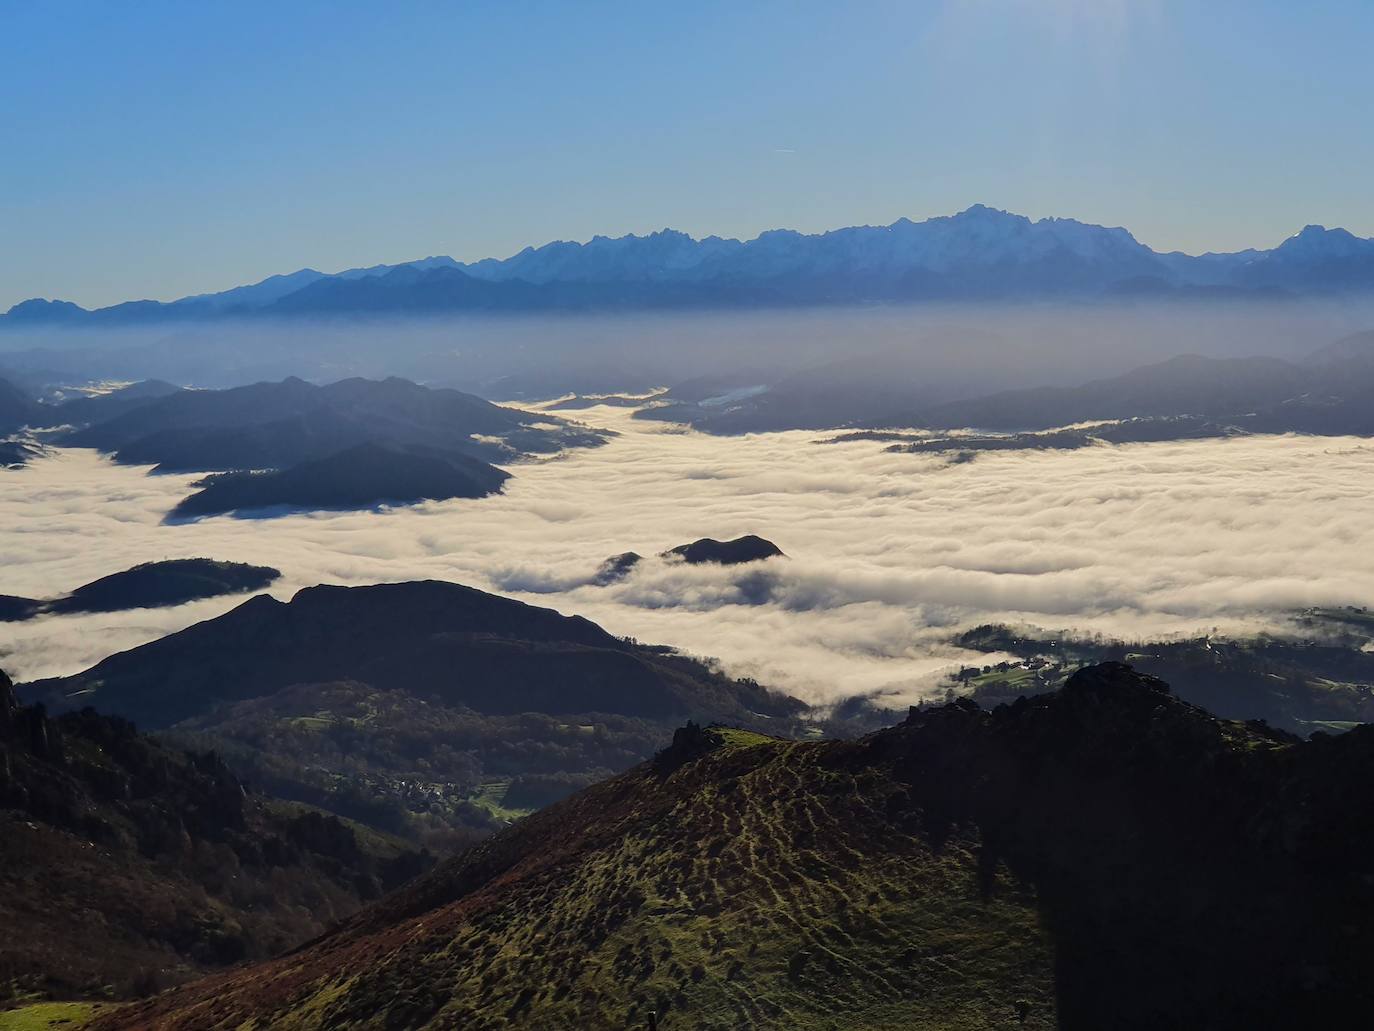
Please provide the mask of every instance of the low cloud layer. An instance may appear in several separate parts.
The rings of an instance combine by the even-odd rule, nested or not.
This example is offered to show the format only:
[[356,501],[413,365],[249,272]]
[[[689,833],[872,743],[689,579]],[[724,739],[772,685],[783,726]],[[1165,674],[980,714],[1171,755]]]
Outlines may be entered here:
[[[116,466],[88,451],[67,451],[0,476],[0,593],[48,597],[141,561],[197,555],[275,565],[286,575],[271,592],[285,599],[301,586],[436,578],[458,581],[589,617],[614,632],[719,658],[730,673],[750,675],[815,702],[881,689],[904,701],[930,689],[938,671],[971,657],[945,644],[952,631],[980,621],[1009,620],[1134,636],[1267,626],[1292,608],[1320,604],[1374,604],[1374,539],[1367,517],[1374,447],[1355,439],[1282,437],[1095,447],[1074,452],[992,452],[960,465],[936,455],[887,454],[873,441],[817,446],[812,432],[718,439],[630,421],[624,410],[598,407],[575,416],[624,431],[604,448],[517,467],[504,496],[371,513],[327,513],[262,520],[225,517],[176,526],[160,522],[194,478]],[[26,624],[0,624],[0,664],[19,680],[75,671],[118,651],[222,612],[242,599],[217,599],[168,609],[107,615],[44,617]],[[753,532],[775,541],[789,556],[746,567],[692,566],[651,557],[608,588],[591,583],[598,564],[627,549],[650,555],[701,536],[730,537]]]

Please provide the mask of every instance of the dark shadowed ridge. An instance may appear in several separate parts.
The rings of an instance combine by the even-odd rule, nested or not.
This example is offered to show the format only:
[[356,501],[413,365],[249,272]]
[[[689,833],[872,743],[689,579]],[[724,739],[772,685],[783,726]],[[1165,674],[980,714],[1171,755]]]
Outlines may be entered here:
[[635,552],[631,551],[612,556],[605,560],[598,568],[593,577],[593,583],[599,586],[606,586],[624,579],[642,560],[642,556]]
[[157,729],[240,700],[265,696],[295,684],[351,680],[485,713],[611,713],[657,720],[677,720],[698,715],[749,720],[756,714],[790,716],[804,708],[801,703],[748,682],[729,679],[688,658],[616,638],[589,621],[451,583],[426,581],[351,588],[321,586],[300,590],[288,604],[260,595],[219,617],[107,659],[82,674],[26,685],[24,695],[56,709],[92,704]]
[[299,510],[364,508],[380,504],[484,497],[500,491],[509,474],[489,464],[461,454],[442,455],[405,453],[369,442],[328,457],[301,463],[280,471],[257,473],[225,473],[205,480],[203,489],[177,503],[170,517],[191,517],[282,506]]
[[1374,728],[1303,742],[1259,724],[1229,723],[1172,697],[1163,683],[1112,663],[1079,671],[1061,691],[986,711],[967,701],[916,712],[904,723],[856,742],[787,742],[745,732],[687,727],[661,757],[538,813],[378,903],[312,945],[270,962],[218,976],[104,1018],[98,1028],[233,1028],[249,1023],[281,1029],[645,1027],[653,1010],[661,1026],[878,1029],[1023,1026],[1044,1029],[1359,1026],[1374,999],[1365,963],[1374,950],[1374,891],[1369,874],[1374,822],[1368,807],[1350,804],[1349,789],[1374,775]]
[[370,442],[403,450],[455,453],[489,462],[603,443],[610,435],[541,413],[535,414],[502,407],[461,391],[429,388],[395,377],[382,380],[350,379],[319,387],[294,377],[275,383],[260,383],[223,390],[183,390],[81,428],[60,439],[63,444],[111,451],[119,462],[156,465],[160,471],[191,471],[280,469]]
[[48,600],[0,597],[0,621],[23,619],[45,613],[64,614],[109,612],[176,605],[195,600],[262,589],[281,576],[280,571],[269,567],[199,558],[148,562],[102,578],[77,588],[64,597]]
[[105,612],[173,605],[200,599],[263,589],[280,577],[280,570],[270,567],[197,558],[146,563],[97,580],[76,589],[70,595],[47,604],[48,610],[60,613]]
[[[169,516],[174,519],[244,510],[354,508],[426,499],[477,498],[497,492],[510,474],[490,463],[602,444],[614,434],[550,416],[502,407],[456,390],[432,389],[395,377],[377,381],[355,378],[320,387],[292,376],[278,383],[260,383],[224,390],[146,390],[130,400],[79,409],[90,421],[57,437],[59,443],[111,452],[119,463],[152,465],[157,472],[219,471],[239,474],[203,482],[203,490],[183,500]],[[55,407],[54,423],[69,425],[62,413],[85,400]]]

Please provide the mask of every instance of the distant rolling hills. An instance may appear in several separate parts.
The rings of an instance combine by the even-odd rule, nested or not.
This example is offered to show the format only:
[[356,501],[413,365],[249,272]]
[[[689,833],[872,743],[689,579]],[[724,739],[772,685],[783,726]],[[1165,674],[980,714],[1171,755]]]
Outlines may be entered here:
[[878,429],[898,427],[944,430],[971,428],[1003,432],[1038,431],[1085,422],[1131,420],[1141,423],[1120,432],[1128,440],[1224,435],[1228,431],[1369,435],[1374,427],[1374,333],[1345,337],[1297,362],[1268,357],[1222,358],[1186,354],[1091,382],[1010,390],[941,401],[929,392],[921,371],[927,356],[920,350],[854,356],[780,377],[732,397],[728,388],[746,381],[729,379],[716,385],[721,394],[703,398],[693,382],[659,395],[634,414],[636,418],[686,423],[706,432],[722,434],[844,427]]

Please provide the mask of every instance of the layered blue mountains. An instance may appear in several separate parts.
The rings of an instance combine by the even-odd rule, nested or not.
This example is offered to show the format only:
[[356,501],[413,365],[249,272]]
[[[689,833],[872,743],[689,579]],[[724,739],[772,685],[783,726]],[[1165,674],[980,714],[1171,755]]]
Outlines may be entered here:
[[645,236],[595,237],[586,243],[559,241],[525,249],[510,257],[464,263],[445,256],[327,273],[308,268],[220,291],[167,302],[136,300],[89,310],[67,300],[35,298],[18,303],[0,318],[0,328],[52,325],[91,326],[264,317],[410,315],[462,312],[594,311],[687,308],[745,308],[955,300],[1160,297],[1209,298],[1294,297],[1374,292],[1374,240],[1312,224],[1271,249],[1195,255],[1154,251],[1126,231],[1056,217],[1036,220],[977,204],[957,214],[915,222],[904,218],[885,226],[857,226],[816,234],[774,229],[747,241],[710,236],[700,239],[668,228]]

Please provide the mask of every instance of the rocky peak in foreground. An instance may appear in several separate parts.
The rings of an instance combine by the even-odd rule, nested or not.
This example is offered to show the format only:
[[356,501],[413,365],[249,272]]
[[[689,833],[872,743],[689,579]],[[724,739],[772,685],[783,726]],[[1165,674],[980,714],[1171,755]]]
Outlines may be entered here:
[[661,757],[541,811],[359,914],[334,933],[291,955],[200,982],[103,1020],[100,1028],[444,1028],[646,1027],[652,1011],[659,1028],[1272,1028],[1357,1026],[1374,1001],[1366,967],[1374,948],[1374,815],[1351,790],[1374,776],[1374,729],[1299,741],[1261,725],[1219,720],[1123,665],[1083,669],[1060,691],[986,711],[969,702],[916,710],[906,722],[856,742],[780,740],[729,729],[687,728]]

